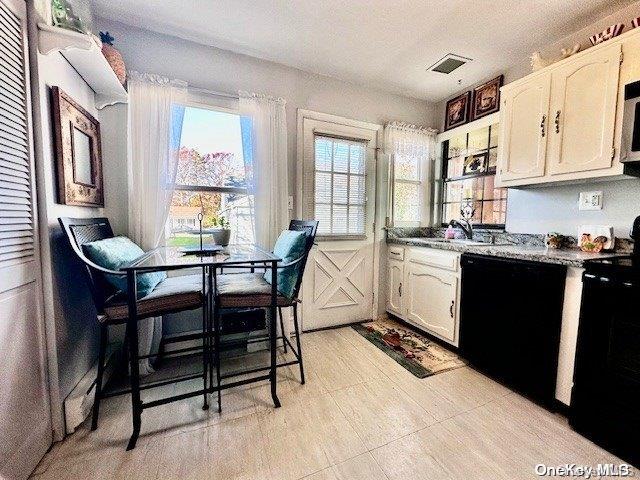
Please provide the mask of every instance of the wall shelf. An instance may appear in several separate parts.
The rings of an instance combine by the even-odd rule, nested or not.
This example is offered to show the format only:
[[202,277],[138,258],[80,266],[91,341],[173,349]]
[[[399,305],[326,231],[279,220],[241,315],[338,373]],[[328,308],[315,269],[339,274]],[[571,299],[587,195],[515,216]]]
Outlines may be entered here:
[[95,108],[101,109],[109,105],[128,102],[128,93],[118,79],[102,53],[99,43],[92,36],[48,25],[44,23],[38,23],[39,35],[38,43],[40,53],[46,55],[57,51],[67,60],[95,93]]

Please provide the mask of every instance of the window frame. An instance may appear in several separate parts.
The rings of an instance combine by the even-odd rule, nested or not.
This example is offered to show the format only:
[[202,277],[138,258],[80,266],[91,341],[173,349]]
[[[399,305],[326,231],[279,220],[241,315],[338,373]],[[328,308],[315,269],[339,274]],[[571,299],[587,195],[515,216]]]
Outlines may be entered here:
[[[478,174],[464,175],[456,177],[448,178],[448,167],[450,158],[448,156],[449,143],[452,137],[441,142],[441,153],[442,157],[440,177],[438,212],[438,219],[437,223],[442,227],[447,227],[449,222],[444,221],[445,205],[456,202],[446,202],[446,188],[448,183],[455,182],[461,182],[465,180],[489,177],[495,177],[497,172],[497,167],[488,168],[486,172]],[[477,129],[468,130],[460,133],[466,136],[465,156],[469,154],[469,136],[475,131],[487,127],[487,148],[482,150],[487,154],[487,162],[492,149],[497,153],[499,148],[499,138],[497,145],[493,147],[491,145],[491,135],[493,127],[499,130],[499,123],[494,123],[483,126],[478,126]],[[505,230],[506,223],[497,224],[479,222],[481,223],[473,223],[473,227],[477,229],[494,230]],[[496,199],[484,199],[480,200],[474,199],[470,201],[473,203],[485,203],[497,200],[503,200],[508,203],[508,193],[505,197]],[[465,202],[462,199],[461,204]]]

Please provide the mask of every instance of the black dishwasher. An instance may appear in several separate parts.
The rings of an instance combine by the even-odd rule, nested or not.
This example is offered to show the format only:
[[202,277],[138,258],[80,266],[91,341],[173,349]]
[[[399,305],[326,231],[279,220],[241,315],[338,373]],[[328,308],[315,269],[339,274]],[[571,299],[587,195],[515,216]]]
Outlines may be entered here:
[[550,264],[464,253],[461,260],[462,268],[462,285],[460,331],[460,349],[463,355],[471,364],[516,390],[543,404],[554,405],[566,268],[562,265]]

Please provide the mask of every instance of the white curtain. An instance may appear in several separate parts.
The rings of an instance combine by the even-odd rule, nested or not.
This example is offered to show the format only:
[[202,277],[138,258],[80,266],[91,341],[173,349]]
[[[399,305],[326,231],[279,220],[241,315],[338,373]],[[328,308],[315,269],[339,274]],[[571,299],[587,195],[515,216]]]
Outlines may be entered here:
[[280,98],[274,98],[266,95],[252,94],[245,92],[239,92],[239,108],[242,119],[244,152],[249,190],[254,195],[255,215],[255,243],[263,248],[271,250],[280,232],[288,226],[289,215],[288,210],[288,176],[285,101]]
[[[394,194],[397,183],[418,184],[420,197],[418,201],[421,207],[421,211],[413,223],[420,226],[430,216],[429,208],[432,187],[431,176],[435,159],[437,130],[399,122],[393,122],[385,125],[384,136],[384,144],[385,152],[389,157],[389,204],[390,210],[389,215],[394,225],[403,223],[394,218],[394,214],[396,198]],[[406,165],[413,165],[418,173],[416,178],[399,178],[402,176],[396,174],[396,164],[401,161]]]
[[[129,92],[128,123],[128,198],[129,216],[128,220],[129,236],[145,250],[156,248],[163,242],[165,228],[172,196],[177,166],[177,150],[174,139],[179,139],[184,108],[174,104],[183,100],[186,85],[160,76],[133,72],[129,74],[128,88]],[[139,321],[139,351],[142,356],[156,350],[162,331],[162,318],[158,317]],[[148,360],[140,360],[140,374],[144,375],[152,372],[153,368]]]
[[[272,250],[274,244],[280,232],[288,227],[289,216],[288,209],[288,175],[285,100],[264,95],[239,92],[239,107],[241,119],[243,146],[249,191],[254,195],[255,215],[255,243],[268,251]],[[284,332],[280,332],[280,326],[277,319],[268,319],[276,322],[278,332],[290,337],[291,320],[285,308]]]

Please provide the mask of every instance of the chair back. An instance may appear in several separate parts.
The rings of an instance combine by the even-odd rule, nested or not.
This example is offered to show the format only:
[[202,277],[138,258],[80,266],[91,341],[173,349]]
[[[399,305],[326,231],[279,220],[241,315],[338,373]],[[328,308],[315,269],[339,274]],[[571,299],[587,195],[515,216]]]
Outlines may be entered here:
[[315,243],[315,239],[319,222],[317,221],[291,220],[289,226],[289,230],[296,231],[305,231],[306,239],[304,257],[301,263],[298,276],[293,293],[293,298],[297,299],[299,294],[300,289],[305,268],[308,258],[310,252]]
[[113,272],[97,265],[87,258],[83,250],[83,245],[87,243],[114,237],[114,234],[107,218],[75,218],[61,217],[59,222],[73,250],[84,264],[88,275],[89,286],[96,309],[100,315],[104,312],[104,306],[107,299],[117,293],[116,289],[104,279],[104,273],[117,274],[120,272]]

